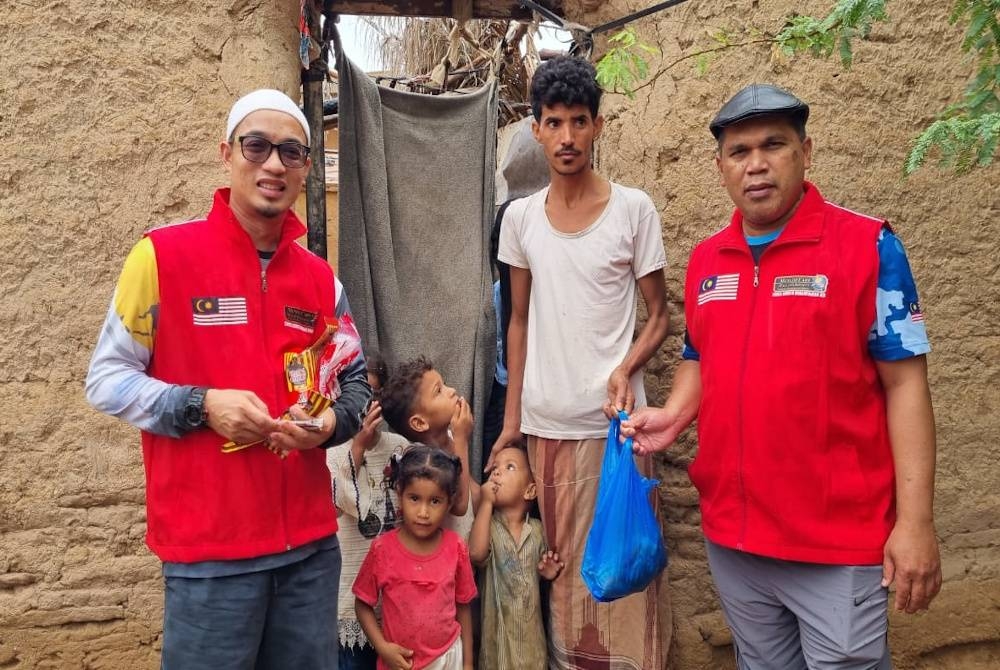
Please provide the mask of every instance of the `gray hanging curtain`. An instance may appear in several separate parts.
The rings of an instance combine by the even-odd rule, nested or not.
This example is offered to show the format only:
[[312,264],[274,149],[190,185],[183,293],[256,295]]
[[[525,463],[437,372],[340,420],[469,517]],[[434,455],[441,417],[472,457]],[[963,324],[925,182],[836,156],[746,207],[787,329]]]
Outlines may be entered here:
[[340,52],[338,57],[340,153],[339,277],[345,285],[366,351],[379,350],[391,365],[422,354],[432,359],[444,378],[471,402],[476,421],[471,458],[474,476],[482,467],[481,427],[495,366],[495,319],[488,249],[493,215],[497,94],[495,83],[469,95],[429,96],[380,87]]

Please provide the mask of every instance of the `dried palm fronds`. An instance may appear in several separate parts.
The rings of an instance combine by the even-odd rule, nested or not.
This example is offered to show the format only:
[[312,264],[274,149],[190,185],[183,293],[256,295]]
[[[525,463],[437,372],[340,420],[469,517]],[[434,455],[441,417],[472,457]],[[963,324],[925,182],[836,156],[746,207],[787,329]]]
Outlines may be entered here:
[[499,77],[500,123],[504,125],[525,116],[528,109],[530,79],[539,61],[533,38],[537,24],[497,20],[476,20],[460,23],[451,19],[383,17],[364,17],[359,24],[364,27],[362,40],[366,47],[378,55],[382,65],[382,73],[374,76],[383,84],[406,87],[414,91],[431,94],[468,91],[482,86],[493,76]]

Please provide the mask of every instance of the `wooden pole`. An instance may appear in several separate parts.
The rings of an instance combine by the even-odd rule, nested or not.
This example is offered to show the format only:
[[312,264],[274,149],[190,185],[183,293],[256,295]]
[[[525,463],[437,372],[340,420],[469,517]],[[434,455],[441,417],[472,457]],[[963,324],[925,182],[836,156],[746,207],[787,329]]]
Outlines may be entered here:
[[473,0],[452,0],[452,16],[459,24],[463,24],[473,18]]
[[[327,73],[326,50],[322,49],[318,58],[312,60],[308,69],[303,71],[302,76],[304,112],[311,130],[311,153],[312,163],[306,179],[307,241],[308,249],[323,259],[327,259],[327,227],[325,161],[325,147],[323,127],[323,86]],[[318,0],[309,0],[305,5],[306,19],[310,34],[314,38],[322,36],[321,17],[321,7]]]

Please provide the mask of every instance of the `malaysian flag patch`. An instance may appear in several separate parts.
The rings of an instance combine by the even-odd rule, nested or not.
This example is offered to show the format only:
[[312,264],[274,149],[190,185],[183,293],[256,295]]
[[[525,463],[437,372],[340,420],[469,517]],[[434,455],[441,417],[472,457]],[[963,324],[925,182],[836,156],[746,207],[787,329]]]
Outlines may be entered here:
[[918,303],[913,301],[909,306],[909,317],[912,323],[922,323],[924,320],[924,315]]
[[698,306],[714,300],[735,300],[737,297],[739,281],[739,273],[727,274],[710,276],[702,280],[699,286],[698,293]]
[[247,324],[248,319],[246,301],[245,297],[226,297],[220,298],[209,297],[205,298],[192,298],[192,304],[194,325],[203,326],[238,325]]

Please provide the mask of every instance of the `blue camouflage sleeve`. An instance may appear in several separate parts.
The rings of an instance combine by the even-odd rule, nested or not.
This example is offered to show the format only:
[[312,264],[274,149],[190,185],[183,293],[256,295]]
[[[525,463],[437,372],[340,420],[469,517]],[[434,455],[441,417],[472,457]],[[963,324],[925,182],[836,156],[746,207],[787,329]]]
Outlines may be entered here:
[[929,353],[930,346],[913,276],[902,244],[890,229],[883,228],[878,239],[879,269],[876,296],[876,319],[869,333],[868,342],[869,352],[875,360],[894,361]]

